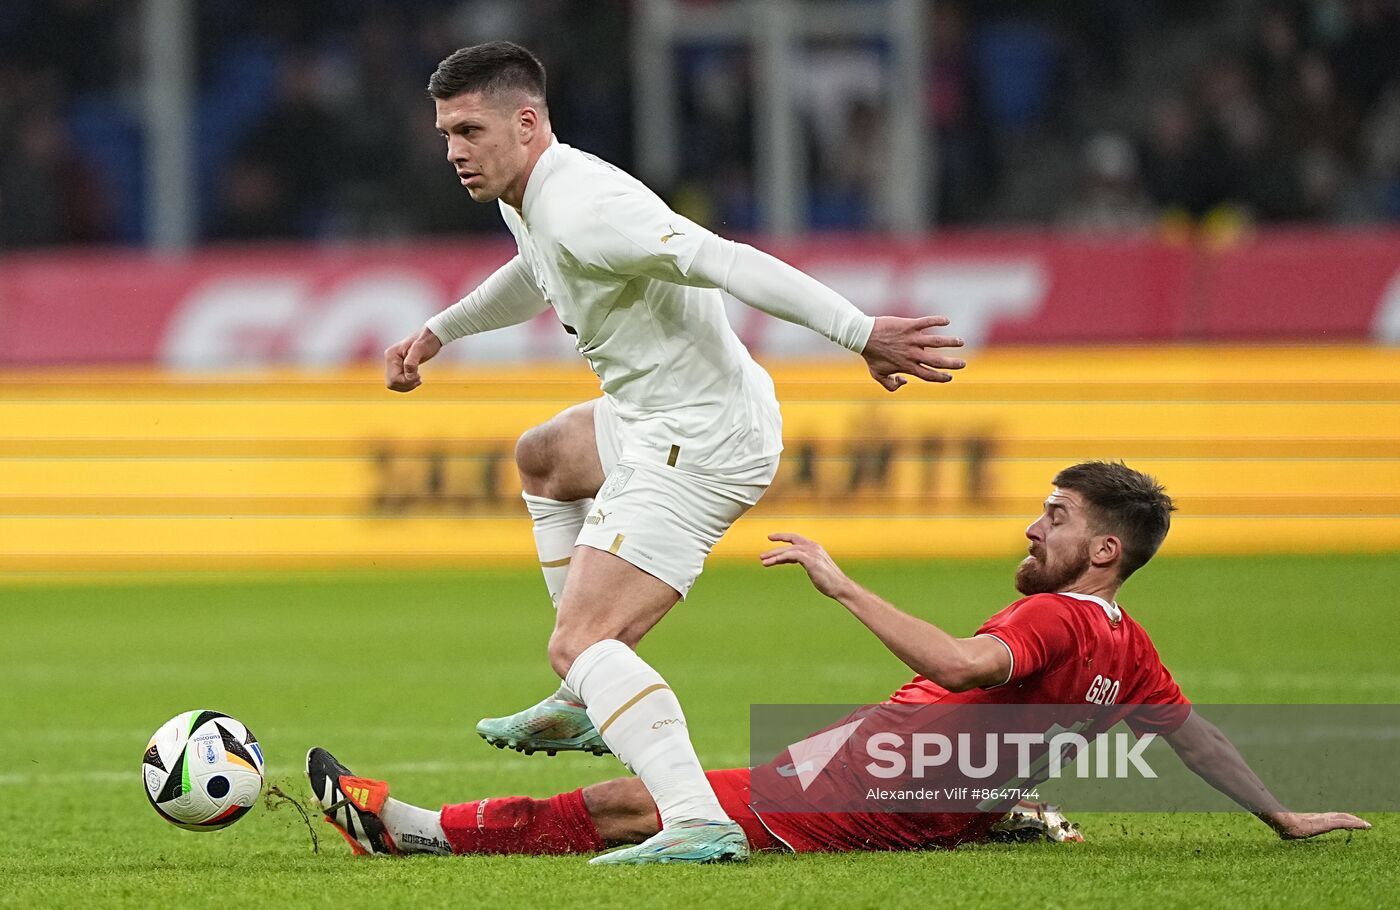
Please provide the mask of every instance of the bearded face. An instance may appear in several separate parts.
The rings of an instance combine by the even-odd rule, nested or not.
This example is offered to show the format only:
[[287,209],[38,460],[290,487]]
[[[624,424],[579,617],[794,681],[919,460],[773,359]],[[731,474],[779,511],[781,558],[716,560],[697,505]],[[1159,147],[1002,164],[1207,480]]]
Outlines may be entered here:
[[1044,544],[1032,544],[1029,554],[1018,567],[1015,578],[1015,586],[1020,593],[1027,596],[1046,593],[1057,593],[1067,588],[1090,568],[1090,540],[1086,538],[1078,541],[1078,545],[1071,544],[1058,547],[1059,552],[1054,552]]

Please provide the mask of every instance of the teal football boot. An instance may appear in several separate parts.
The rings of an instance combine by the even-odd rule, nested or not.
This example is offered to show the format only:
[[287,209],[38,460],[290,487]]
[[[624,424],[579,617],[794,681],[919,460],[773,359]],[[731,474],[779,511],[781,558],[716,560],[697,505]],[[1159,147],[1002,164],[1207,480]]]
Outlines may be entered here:
[[747,861],[750,853],[747,839],[740,826],[734,822],[697,821],[681,823],[665,829],[640,844],[599,855],[589,861],[591,865],[635,865],[677,863],[698,864]]
[[598,733],[582,704],[562,697],[556,693],[531,707],[507,717],[482,719],[476,726],[476,732],[489,743],[501,749],[509,748],[529,755],[541,750],[551,757],[561,751],[580,751],[600,755],[611,754],[609,748]]

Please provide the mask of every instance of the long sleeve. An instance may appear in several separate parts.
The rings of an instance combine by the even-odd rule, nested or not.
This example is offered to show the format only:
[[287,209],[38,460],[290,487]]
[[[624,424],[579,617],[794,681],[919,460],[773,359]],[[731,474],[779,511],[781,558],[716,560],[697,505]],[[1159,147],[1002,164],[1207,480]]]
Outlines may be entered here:
[[809,328],[841,346],[858,353],[865,348],[874,325],[874,317],[868,316],[835,291],[798,269],[749,245],[730,241],[711,233],[701,243],[691,264],[689,275],[724,289],[745,304],[783,320]]
[[800,270],[750,246],[725,239],[674,212],[652,193],[631,192],[605,198],[571,233],[569,250],[579,261],[602,272],[621,275],[640,275],[687,286],[721,288],[747,305],[784,320],[803,326],[854,352],[863,351],[874,325],[874,318],[863,313],[841,295]]
[[493,273],[464,298],[428,320],[427,328],[445,344],[466,336],[522,323],[547,309],[549,305],[534,283],[523,260],[518,255]]

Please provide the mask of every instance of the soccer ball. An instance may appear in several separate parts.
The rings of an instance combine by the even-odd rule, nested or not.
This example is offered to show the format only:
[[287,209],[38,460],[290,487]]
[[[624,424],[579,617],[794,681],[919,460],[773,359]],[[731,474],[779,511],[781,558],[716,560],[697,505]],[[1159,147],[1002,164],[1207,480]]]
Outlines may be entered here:
[[264,759],[255,736],[240,722],[217,711],[197,710],[181,713],[161,726],[153,735],[142,760],[142,775],[147,797],[158,815],[186,830],[207,831],[226,828],[250,810],[262,791]]

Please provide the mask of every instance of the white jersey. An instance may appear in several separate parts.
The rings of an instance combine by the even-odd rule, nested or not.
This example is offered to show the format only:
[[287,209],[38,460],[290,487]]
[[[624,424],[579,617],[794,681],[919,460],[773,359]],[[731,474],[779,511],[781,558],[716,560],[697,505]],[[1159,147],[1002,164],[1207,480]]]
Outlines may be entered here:
[[557,141],[540,156],[528,180],[521,211],[501,202],[500,210],[519,247],[520,257],[538,288],[602,383],[601,387],[627,431],[623,446],[628,454],[667,461],[681,468],[709,474],[741,469],[775,458],[781,451],[781,418],[771,378],[753,359],[728,323],[720,290],[687,273],[708,231],[675,213],[639,180],[591,155]]
[[718,236],[674,212],[637,179],[592,156],[556,142],[540,155],[529,177],[520,210],[502,202],[500,208],[520,253],[464,298],[429,320],[427,326],[442,342],[522,322],[552,307],[597,375],[624,432],[624,457],[656,460],[699,473],[730,474],[774,460],[781,450],[781,421],[771,379],[752,359],[728,324],[719,288],[763,312],[808,328],[853,351],[864,350],[875,322],[830,288],[764,252]]

